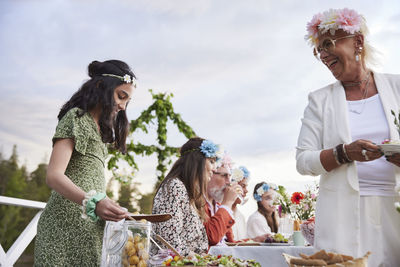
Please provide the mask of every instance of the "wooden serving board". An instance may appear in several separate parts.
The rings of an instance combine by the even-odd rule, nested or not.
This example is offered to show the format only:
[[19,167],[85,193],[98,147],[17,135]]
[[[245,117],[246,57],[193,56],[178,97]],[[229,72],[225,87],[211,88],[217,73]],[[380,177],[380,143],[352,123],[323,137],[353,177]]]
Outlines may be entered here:
[[139,220],[144,219],[152,223],[164,222],[167,221],[172,218],[172,215],[170,214],[136,214],[130,213],[129,216],[136,220]]

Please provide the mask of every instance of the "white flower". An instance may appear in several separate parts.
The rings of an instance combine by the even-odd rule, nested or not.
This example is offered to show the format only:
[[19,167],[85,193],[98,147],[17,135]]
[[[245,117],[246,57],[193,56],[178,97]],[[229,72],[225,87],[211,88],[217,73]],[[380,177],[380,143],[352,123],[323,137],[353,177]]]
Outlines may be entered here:
[[[232,181],[238,182],[242,180],[244,176],[244,174],[242,170],[238,168],[234,168],[236,169],[233,169],[232,174]],[[258,193],[258,190],[263,189],[260,187],[257,191]],[[260,196],[263,194],[259,194]]]
[[272,183],[271,184],[270,182],[269,187],[275,190],[279,189],[278,188],[276,184]]
[[131,76],[127,74],[126,73],[123,77],[124,82],[127,83],[131,83],[132,82],[131,77]]
[[264,194],[264,190],[262,186],[261,186],[257,189],[256,193],[257,191],[257,195],[262,196]]
[[297,209],[298,208],[294,205],[291,205],[290,207],[290,211],[291,213],[295,213]]

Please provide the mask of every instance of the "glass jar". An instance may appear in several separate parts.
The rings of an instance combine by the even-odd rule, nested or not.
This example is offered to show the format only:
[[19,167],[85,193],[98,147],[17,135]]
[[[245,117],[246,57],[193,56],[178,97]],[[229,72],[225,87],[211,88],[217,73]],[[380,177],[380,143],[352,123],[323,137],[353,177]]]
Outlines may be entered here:
[[138,267],[147,267],[148,265],[150,245],[151,224],[150,222],[130,221],[126,221],[124,224],[124,230],[127,236],[125,243],[121,252],[121,267],[128,267],[134,265]]
[[139,267],[147,267],[148,265],[150,245],[151,224],[150,222],[136,221],[126,221],[122,224],[111,222],[107,222],[103,247],[105,244],[106,253],[102,260],[102,266],[113,267],[128,267],[133,265]]

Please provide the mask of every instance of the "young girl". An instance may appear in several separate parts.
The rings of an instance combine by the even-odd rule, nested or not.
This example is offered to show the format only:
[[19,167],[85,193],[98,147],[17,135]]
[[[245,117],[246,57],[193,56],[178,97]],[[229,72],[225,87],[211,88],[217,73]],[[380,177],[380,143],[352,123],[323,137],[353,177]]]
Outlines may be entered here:
[[59,121],[53,140],[53,148],[47,172],[46,182],[53,190],[39,221],[35,245],[35,266],[96,266],[100,264],[104,220],[118,221],[126,216],[126,212],[105,195],[105,183],[104,170],[107,153],[106,144],[111,144],[122,153],[126,152],[125,142],[128,131],[128,122],[125,110],[131,98],[135,85],[135,76],[126,63],[116,60],[111,60],[103,62],[94,61],[87,67],[90,78],[63,106],[58,116]]
[[251,215],[248,220],[247,225],[247,233],[248,237],[254,240],[259,242],[263,242],[268,236],[278,232],[278,217],[273,204],[274,199],[276,194],[277,194],[275,185],[266,183],[267,182],[262,182],[255,185],[253,196],[257,202],[258,210]]

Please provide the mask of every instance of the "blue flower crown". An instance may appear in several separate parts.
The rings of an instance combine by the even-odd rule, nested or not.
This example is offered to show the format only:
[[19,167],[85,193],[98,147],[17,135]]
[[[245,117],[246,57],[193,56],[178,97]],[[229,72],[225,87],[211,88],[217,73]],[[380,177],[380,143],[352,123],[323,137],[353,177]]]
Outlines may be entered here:
[[221,159],[221,153],[219,145],[214,144],[211,140],[203,140],[199,148],[196,148],[185,151],[181,156],[194,151],[199,151],[203,153],[206,158],[217,158],[217,160]]
[[250,173],[248,169],[246,167],[242,166],[240,166],[239,169],[241,169],[243,173],[243,178],[248,178],[250,177]]
[[262,196],[266,191],[267,193],[269,189],[278,190],[278,187],[274,184],[270,183],[263,183],[263,185],[258,188],[256,192],[253,196],[256,201],[259,202],[262,200]]

